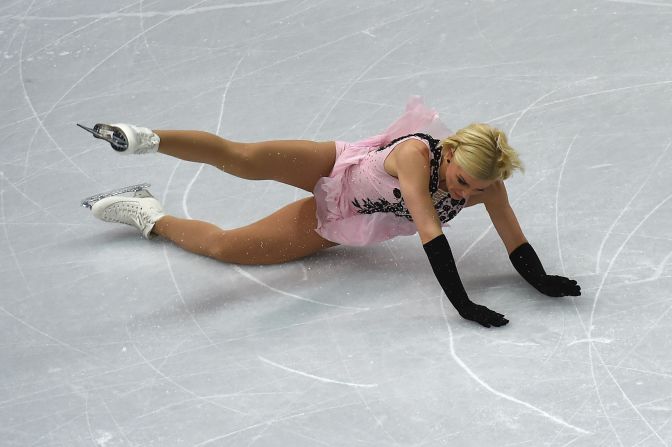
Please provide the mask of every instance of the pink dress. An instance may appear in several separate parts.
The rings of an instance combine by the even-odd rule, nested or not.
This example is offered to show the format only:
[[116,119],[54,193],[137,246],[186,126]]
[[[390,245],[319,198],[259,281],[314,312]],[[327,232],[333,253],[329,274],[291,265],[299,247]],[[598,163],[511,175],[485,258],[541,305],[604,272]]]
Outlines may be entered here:
[[419,97],[412,97],[407,104],[406,111],[382,134],[352,143],[336,141],[336,162],[329,176],[321,178],[315,186],[314,195],[316,200],[318,225],[315,231],[323,238],[342,245],[361,246],[373,244],[399,236],[416,234],[417,229],[404,203],[398,179],[388,174],[383,166],[385,160],[398,144],[410,138],[422,141],[428,148],[430,155],[430,183],[427,190],[432,196],[436,211],[444,227],[463,207],[466,201],[452,199],[449,193],[438,188],[441,151],[440,141],[428,134],[444,139],[452,133],[440,122],[436,110],[427,108]]

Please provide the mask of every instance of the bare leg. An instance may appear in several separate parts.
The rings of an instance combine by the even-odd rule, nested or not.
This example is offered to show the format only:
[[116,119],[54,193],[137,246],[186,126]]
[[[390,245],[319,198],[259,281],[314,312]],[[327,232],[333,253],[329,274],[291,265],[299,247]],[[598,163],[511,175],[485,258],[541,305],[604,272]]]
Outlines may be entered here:
[[202,221],[182,219],[171,216],[162,217],[154,226],[153,233],[163,236],[188,251],[207,256],[226,262],[240,264],[277,264],[305,257],[320,250],[338,245],[319,236],[314,230],[317,225],[315,210],[315,198],[309,197],[290,204],[261,220],[248,226],[230,230],[223,230],[212,224]]
[[318,142],[303,140],[270,141],[255,143],[241,143],[228,140],[207,132],[193,131],[154,130],[160,138],[159,152],[185,160],[209,164],[235,176],[252,180],[274,180],[312,192],[317,181],[322,177],[328,176],[333,168],[336,156],[335,142]]
[[[314,230],[317,226],[315,199],[311,197],[290,204],[258,222],[237,229],[225,230],[206,222],[166,216],[158,221],[153,228],[153,233],[163,236],[188,251],[207,256],[226,262],[241,264],[274,264],[294,260],[337,245],[319,236]],[[206,132],[188,131],[155,130],[161,140],[159,152],[189,161],[206,163],[238,177],[254,180],[274,180],[312,192],[319,178],[329,175],[335,162],[336,151],[334,142],[319,142],[300,140],[272,141],[256,143],[242,143],[234,142]]]

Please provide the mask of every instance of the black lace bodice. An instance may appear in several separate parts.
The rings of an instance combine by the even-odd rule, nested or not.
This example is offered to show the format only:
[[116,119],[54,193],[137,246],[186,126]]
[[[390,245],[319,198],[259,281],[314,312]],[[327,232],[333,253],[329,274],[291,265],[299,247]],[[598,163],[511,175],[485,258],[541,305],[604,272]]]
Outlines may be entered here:
[[[427,134],[421,133],[415,133],[402,136],[393,140],[386,145],[377,149],[377,151],[382,151],[402,140],[414,136],[422,139],[428,142],[431,156],[430,163],[430,179],[428,187],[429,192],[432,196],[434,206],[441,222],[445,223],[452,219],[462,209],[465,204],[465,199],[456,200],[452,198],[448,192],[439,189],[439,171],[441,155],[441,150],[440,141]],[[412,217],[405,204],[400,190],[396,187],[393,191],[393,196],[398,200],[395,202],[391,202],[383,197],[376,200],[369,198],[355,199],[352,203],[360,214],[387,213],[392,213],[407,219],[413,221]]]

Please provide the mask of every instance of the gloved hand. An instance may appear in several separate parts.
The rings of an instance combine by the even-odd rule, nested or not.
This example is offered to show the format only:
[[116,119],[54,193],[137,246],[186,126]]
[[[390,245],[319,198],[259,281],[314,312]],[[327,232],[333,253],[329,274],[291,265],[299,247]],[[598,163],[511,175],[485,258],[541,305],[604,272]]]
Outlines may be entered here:
[[484,306],[469,301],[462,305],[457,309],[459,314],[465,319],[477,322],[483,326],[488,328],[492,326],[499,327],[507,324],[508,320],[503,315],[492,310]]
[[544,275],[536,280],[536,283],[532,285],[539,291],[544,294],[551,297],[574,296],[581,296],[581,289],[576,281],[562,276],[552,275]]
[[507,324],[508,320],[501,314],[491,310],[484,306],[476,304],[469,299],[458,274],[456,265],[448,241],[443,234],[423,245],[435,275],[448,298],[460,315],[464,318],[478,323],[485,327],[489,327],[493,326],[498,327]]
[[581,296],[580,287],[577,282],[566,277],[554,275],[547,275],[535,251],[531,245],[526,242],[514,250],[509,256],[514,267],[525,280],[543,294],[554,297],[571,296]]

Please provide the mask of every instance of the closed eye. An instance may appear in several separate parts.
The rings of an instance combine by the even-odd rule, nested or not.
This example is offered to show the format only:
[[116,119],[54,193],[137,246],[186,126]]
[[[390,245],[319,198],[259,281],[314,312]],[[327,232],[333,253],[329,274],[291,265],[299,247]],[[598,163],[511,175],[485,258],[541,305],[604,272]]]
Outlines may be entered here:
[[[458,178],[458,182],[460,185],[469,187],[469,184],[465,181],[463,177],[459,176]],[[477,188],[476,191],[480,192],[484,192],[485,190],[481,188]]]

